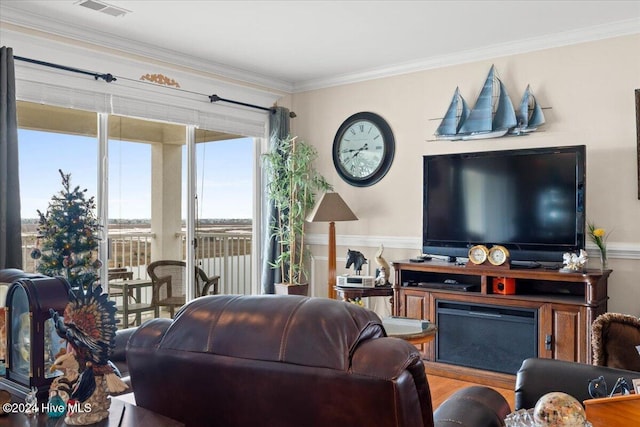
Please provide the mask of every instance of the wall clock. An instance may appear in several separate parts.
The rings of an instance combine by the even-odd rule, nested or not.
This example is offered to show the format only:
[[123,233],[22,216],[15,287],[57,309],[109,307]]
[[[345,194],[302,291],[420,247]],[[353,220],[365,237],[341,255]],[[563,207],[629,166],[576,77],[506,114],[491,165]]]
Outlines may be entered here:
[[336,133],[333,144],[333,161],[336,169],[341,178],[351,185],[361,187],[373,185],[385,176],[390,168],[394,157],[395,145],[393,134],[389,125],[381,116],[370,112],[360,112],[351,116],[344,121]]

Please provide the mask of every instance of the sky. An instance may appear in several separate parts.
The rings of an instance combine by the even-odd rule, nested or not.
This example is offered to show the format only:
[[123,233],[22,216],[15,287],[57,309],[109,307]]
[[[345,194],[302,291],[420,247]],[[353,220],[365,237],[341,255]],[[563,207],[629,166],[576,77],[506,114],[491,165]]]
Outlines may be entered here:
[[[21,209],[21,218],[37,218],[37,209],[45,213],[52,196],[62,190],[62,182],[58,169],[71,174],[71,185],[87,189],[86,197],[97,196],[97,138],[19,129],[19,146]],[[202,144],[197,144],[197,168],[198,218],[252,218],[252,207],[253,141],[250,137]],[[113,140],[109,146],[109,185],[109,218],[132,219],[151,218],[151,148],[149,144],[118,141]],[[186,175],[186,146],[183,150],[183,180]],[[186,192],[186,184],[183,184],[183,199]],[[186,211],[183,200],[183,219]]]

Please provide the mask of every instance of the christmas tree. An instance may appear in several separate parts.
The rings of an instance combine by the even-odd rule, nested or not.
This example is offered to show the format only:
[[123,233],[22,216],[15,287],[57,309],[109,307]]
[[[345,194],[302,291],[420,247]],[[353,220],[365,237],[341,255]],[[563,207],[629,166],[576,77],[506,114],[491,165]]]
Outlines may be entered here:
[[88,287],[99,277],[96,272],[102,265],[97,256],[100,226],[94,213],[96,205],[94,197],[86,198],[87,189],[81,190],[79,185],[72,190],[70,184],[70,174],[65,174],[59,169],[62,180],[63,190],[53,196],[45,214],[37,210],[39,216],[38,235],[38,246],[32,251],[31,256],[40,260],[36,271],[48,276],[64,276],[73,288]]

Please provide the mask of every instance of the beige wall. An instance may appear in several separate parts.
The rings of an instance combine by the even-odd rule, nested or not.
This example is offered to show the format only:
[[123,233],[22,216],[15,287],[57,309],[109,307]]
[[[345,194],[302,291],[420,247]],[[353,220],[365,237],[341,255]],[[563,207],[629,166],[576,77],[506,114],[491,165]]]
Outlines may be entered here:
[[[318,167],[359,217],[359,221],[338,223],[338,273],[343,272],[344,253],[348,247],[362,251],[369,260],[371,271],[375,269],[374,255],[378,244],[385,243],[385,258],[390,261],[416,255],[420,247],[422,204],[422,156],[428,154],[545,146],[587,144],[587,219],[613,232],[609,240],[610,266],[614,271],[609,282],[609,310],[640,316],[640,202],[638,198],[634,90],[640,87],[640,34],[495,59],[295,94],[281,101],[296,112],[297,118],[292,121],[292,133],[317,146],[320,155]],[[492,62],[496,65],[499,75],[504,82],[514,103],[518,102],[528,83],[545,109],[547,124],[538,131],[526,137],[451,142],[432,141],[434,132],[449,103],[455,87],[459,86],[464,97],[473,104]],[[382,181],[368,188],[353,188],[340,179],[333,166],[331,152],[334,135],[341,123],[350,115],[361,111],[371,111],[382,115],[392,127],[396,141],[396,156],[390,171]],[[327,224],[311,224],[308,229],[317,244],[313,246],[312,288],[315,295],[326,295],[326,242]]]

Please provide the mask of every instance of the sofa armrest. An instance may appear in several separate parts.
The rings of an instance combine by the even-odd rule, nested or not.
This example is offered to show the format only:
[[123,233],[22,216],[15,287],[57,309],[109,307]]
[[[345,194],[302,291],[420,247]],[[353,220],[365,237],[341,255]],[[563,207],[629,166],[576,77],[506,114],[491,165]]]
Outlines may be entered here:
[[[384,337],[386,338],[373,339],[362,342],[353,353],[351,363],[351,372],[355,374],[365,374],[369,376],[376,376],[383,379],[393,379],[398,377],[401,373],[412,365],[418,363],[422,364],[419,353],[415,347],[404,340],[397,338]],[[389,363],[390,360],[396,361],[393,364]]]
[[351,364],[351,373],[359,374],[386,379],[396,379],[406,371],[410,373],[417,393],[424,425],[430,425],[433,419],[431,397],[423,363],[417,349],[406,341],[399,338],[384,337],[365,341],[358,346],[352,355]]
[[619,377],[624,377],[630,385],[631,379],[640,377],[640,373],[636,372],[560,360],[540,358],[531,358],[525,360],[517,373],[515,389],[515,410],[533,408],[540,397],[549,392],[558,391],[566,393],[574,397],[581,402],[590,398],[588,391],[588,382],[602,375],[610,389]]
[[495,390],[488,387],[480,386],[472,386],[459,390],[442,403],[434,413],[434,427],[502,427],[504,424],[504,420],[511,411],[505,398]]
[[117,364],[122,362],[126,363],[126,348],[129,340],[131,336],[137,329],[137,327],[128,328],[116,331],[115,342],[115,346],[111,354],[111,361]]
[[149,319],[144,323],[144,327],[140,328],[133,332],[129,340],[127,347],[127,352],[133,351],[137,348],[149,348],[158,347],[166,332],[173,323],[172,319],[162,318]]

